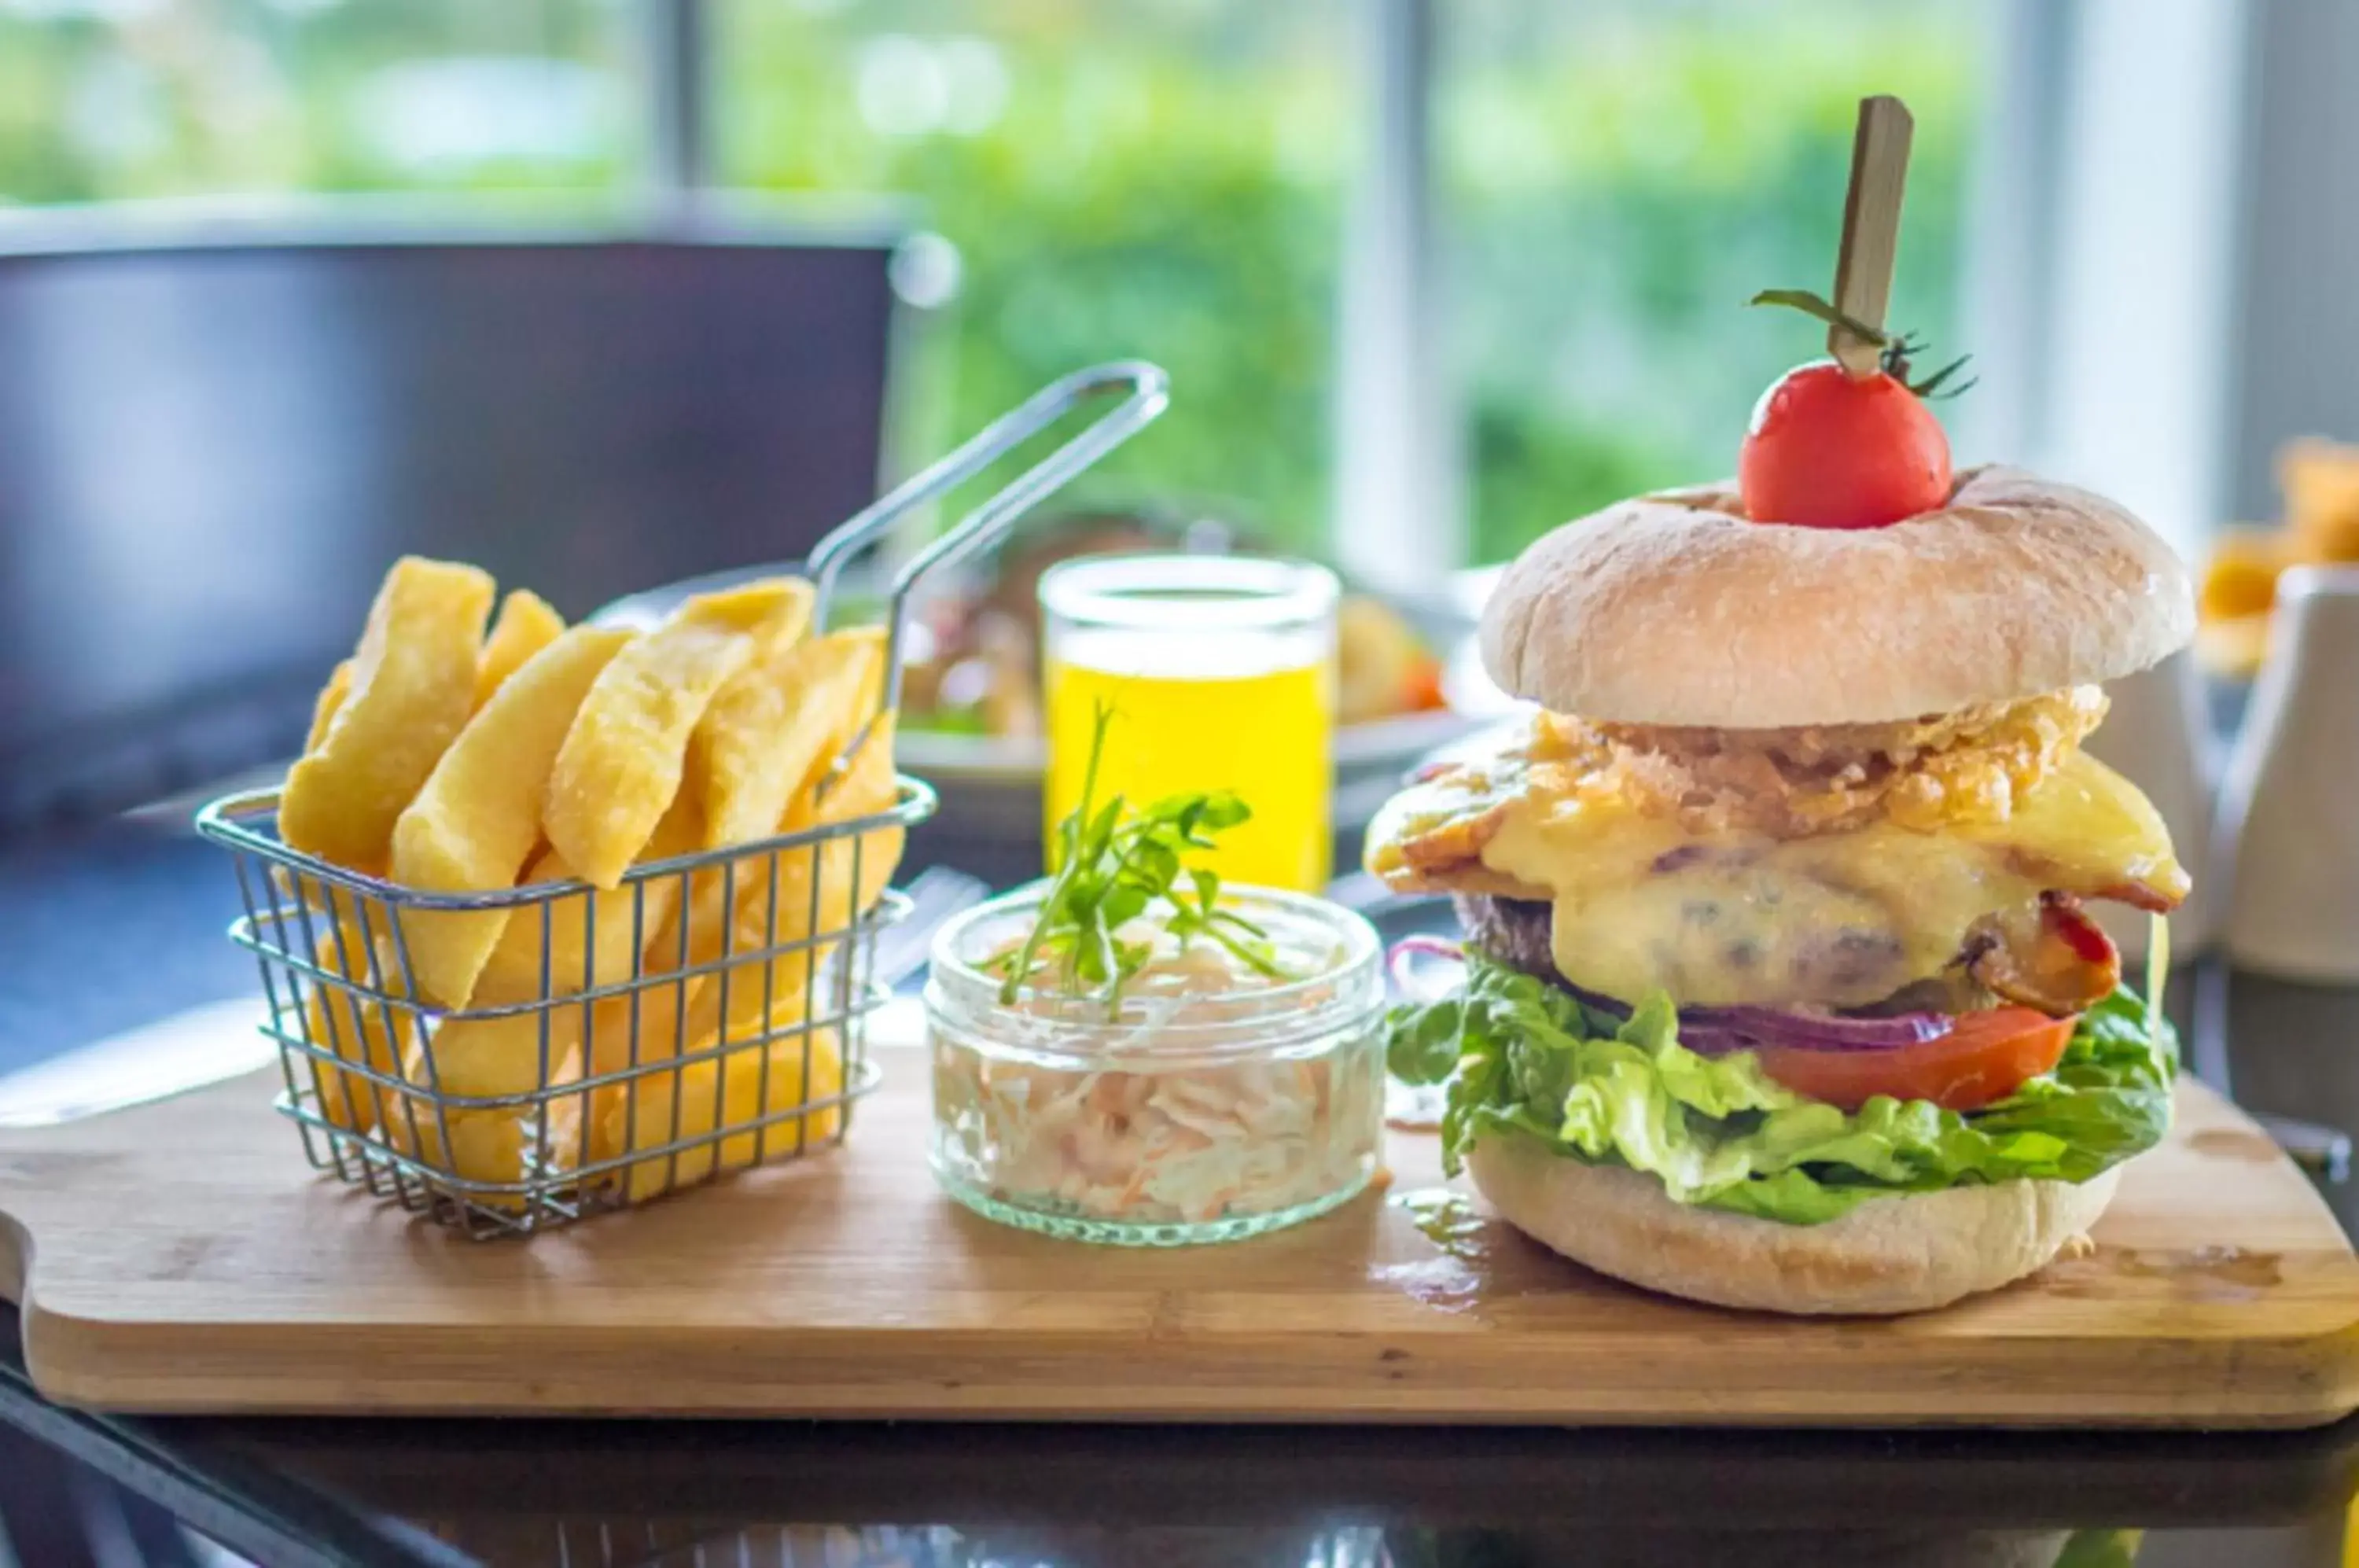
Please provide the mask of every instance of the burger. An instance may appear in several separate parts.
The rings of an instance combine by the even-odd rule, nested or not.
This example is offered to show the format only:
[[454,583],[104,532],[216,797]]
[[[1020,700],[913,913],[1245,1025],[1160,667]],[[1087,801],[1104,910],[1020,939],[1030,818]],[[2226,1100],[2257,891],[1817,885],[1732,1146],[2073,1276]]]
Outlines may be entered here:
[[1946,446],[1911,479],[1925,494],[1880,507],[1852,487],[1832,522],[1797,503],[1765,510],[1755,442],[1790,409],[1764,406],[1739,483],[1638,497],[1557,528],[1509,566],[1481,619],[1481,654],[1495,681],[1538,710],[1472,753],[1430,770],[1387,805],[1370,832],[1366,867],[1397,891],[1451,895],[1465,926],[1462,980],[1446,996],[1396,1010],[1388,1050],[1398,1077],[1447,1085],[1444,1149],[1505,1219],[1569,1258],[1645,1288],[1732,1307],[1803,1313],[1896,1313],[1934,1308],[2034,1273],[2099,1218],[2126,1162],[2168,1133],[2176,1047],[2158,1006],[2167,956],[2158,922],[2143,998],[2123,987],[2119,956],[2087,909],[2108,899],[2164,915],[2190,891],[2161,820],[2135,787],[2080,749],[2106,710],[2104,684],[2162,660],[2193,634],[2193,597],[2180,562],[2136,517],[2096,495],[1999,466],[1951,474]]

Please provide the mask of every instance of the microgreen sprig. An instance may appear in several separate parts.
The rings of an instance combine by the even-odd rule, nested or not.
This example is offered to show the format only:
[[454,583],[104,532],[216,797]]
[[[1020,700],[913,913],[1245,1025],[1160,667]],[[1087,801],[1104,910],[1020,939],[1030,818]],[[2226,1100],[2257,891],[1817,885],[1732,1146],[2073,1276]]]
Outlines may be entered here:
[[1119,1014],[1122,986],[1147,966],[1153,943],[1122,937],[1124,928],[1151,911],[1160,912],[1164,928],[1182,943],[1210,940],[1256,972],[1277,978],[1284,975],[1262,928],[1220,904],[1221,878],[1209,868],[1183,865],[1186,853],[1217,848],[1214,834],[1250,820],[1250,808],[1231,790],[1176,795],[1135,811],[1118,792],[1101,803],[1096,800],[1100,768],[1114,711],[1098,703],[1079,805],[1057,828],[1061,861],[1040,901],[1038,917],[1022,944],[992,963],[1003,977],[1001,1001],[1012,1005],[1031,975],[1049,969],[1069,996],[1104,999],[1110,1014]]

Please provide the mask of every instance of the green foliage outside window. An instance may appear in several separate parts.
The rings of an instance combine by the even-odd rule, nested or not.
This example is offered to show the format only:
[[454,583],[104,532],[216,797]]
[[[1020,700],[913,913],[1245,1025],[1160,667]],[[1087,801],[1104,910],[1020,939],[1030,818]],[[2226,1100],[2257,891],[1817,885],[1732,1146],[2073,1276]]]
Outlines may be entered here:
[[[713,114],[724,181],[799,195],[908,193],[961,254],[962,286],[914,360],[930,442],[972,429],[1057,373],[1093,359],[1140,354],[1173,372],[1175,410],[1089,481],[1097,497],[1215,511],[1311,550],[1330,528],[1339,283],[1364,115],[1352,0],[740,0],[716,8]],[[1777,372],[1820,347],[1807,321],[1741,305],[1759,287],[1827,287],[1856,96],[1900,92],[1919,115],[1895,321],[1951,347],[1982,12],[1951,0],[1798,0],[1777,5],[1463,0],[1443,5],[1433,147],[1449,349],[1465,417],[1471,557],[1496,560],[1555,522],[1635,489],[1726,474],[1753,398]],[[82,201],[218,191],[612,191],[630,181],[646,140],[624,6],[472,0],[174,0],[125,23],[0,10],[0,203]],[[390,82],[422,60],[493,60],[568,107],[568,137],[442,163],[404,157],[381,131]],[[973,100],[935,124],[897,115],[891,49],[915,44]]]

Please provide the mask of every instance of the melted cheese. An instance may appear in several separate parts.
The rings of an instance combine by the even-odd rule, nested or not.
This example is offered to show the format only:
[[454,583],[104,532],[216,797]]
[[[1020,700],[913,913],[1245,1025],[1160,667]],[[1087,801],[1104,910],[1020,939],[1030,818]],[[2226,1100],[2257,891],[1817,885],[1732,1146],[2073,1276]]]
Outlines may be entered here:
[[1701,836],[1614,801],[1540,787],[1514,768],[1465,770],[1413,789],[1375,829],[1370,868],[1401,882],[1496,891],[1518,887],[1553,898],[1556,964],[1573,984],[1627,999],[1661,985],[1684,1004],[1857,1007],[1874,1003],[1952,963],[1972,925],[1992,914],[2024,909],[2049,888],[2093,897],[2132,888],[2170,903],[2188,887],[2158,814],[2133,785],[2077,751],[2017,803],[2007,821],[1919,831],[1884,821],[1847,832],[1787,840],[1744,833]]

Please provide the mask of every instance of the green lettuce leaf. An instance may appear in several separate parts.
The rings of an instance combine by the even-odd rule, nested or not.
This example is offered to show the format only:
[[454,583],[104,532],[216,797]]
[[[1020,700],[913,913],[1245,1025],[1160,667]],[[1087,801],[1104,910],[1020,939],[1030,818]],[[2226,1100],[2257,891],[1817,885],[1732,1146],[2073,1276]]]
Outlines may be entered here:
[[1565,1157],[1646,1171],[1660,1178],[1673,1200],[1794,1224],[1821,1224],[1878,1194],[2019,1179],[2084,1181],[2158,1142],[2169,1127],[2176,1050],[2167,1022],[2150,1035],[2147,1005],[2124,989],[2085,1014],[2055,1072],[2027,1082],[2006,1100],[1968,1114],[1879,1096],[1853,1113],[1799,1094],[1770,1079],[1750,1051],[1706,1058],[1679,1044],[1677,1016],[1667,996],[1648,996],[1625,1021],[1588,1007],[1555,986],[1471,955],[1464,986],[1444,1000],[1394,1009],[1388,1031],[1390,1070],[1406,1083],[1449,1084],[1441,1137],[1452,1173],[1476,1137],[1536,1137]]

